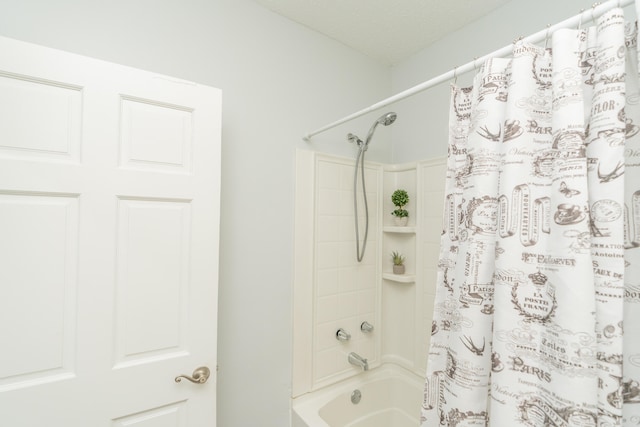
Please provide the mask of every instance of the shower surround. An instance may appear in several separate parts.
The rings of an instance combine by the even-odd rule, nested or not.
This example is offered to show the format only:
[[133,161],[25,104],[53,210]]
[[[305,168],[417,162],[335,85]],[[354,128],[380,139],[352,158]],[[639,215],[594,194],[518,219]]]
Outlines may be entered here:
[[[304,397],[307,402],[311,393],[335,385],[362,374],[362,368],[351,365],[347,359],[351,351],[367,359],[371,371],[385,364],[391,364],[419,378],[424,378],[428,346],[432,328],[432,311],[442,218],[445,160],[439,159],[399,165],[365,162],[366,185],[369,202],[369,237],[363,260],[357,263],[354,223],[353,188],[354,160],[299,149],[296,154],[295,273],[293,318],[294,322],[294,349],[292,394],[295,412],[296,398]],[[390,213],[394,209],[389,195],[397,188],[405,188],[410,196],[410,221],[407,227],[394,227]],[[397,277],[391,273],[391,253],[395,249],[406,255],[407,274]],[[341,327],[352,337],[346,341],[336,339],[336,333]],[[371,332],[363,332],[360,327],[365,320],[375,327]],[[359,212],[361,226],[364,222],[364,212]]]

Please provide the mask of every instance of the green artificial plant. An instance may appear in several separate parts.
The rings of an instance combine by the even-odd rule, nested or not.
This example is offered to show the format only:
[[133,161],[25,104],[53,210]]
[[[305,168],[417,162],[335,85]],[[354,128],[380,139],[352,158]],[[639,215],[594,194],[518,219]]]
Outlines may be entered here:
[[392,202],[396,208],[391,214],[400,218],[404,217],[408,217],[408,211],[403,208],[409,203],[409,198],[408,194],[405,190],[401,189],[396,189],[391,196]]
[[396,251],[393,251],[391,256],[394,265],[403,265],[405,260],[405,258],[403,255]]

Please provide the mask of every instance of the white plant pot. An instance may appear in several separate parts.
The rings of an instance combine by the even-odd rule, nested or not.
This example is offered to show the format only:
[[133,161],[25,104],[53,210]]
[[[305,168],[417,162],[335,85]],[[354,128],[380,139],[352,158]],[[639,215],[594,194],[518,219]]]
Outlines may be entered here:
[[408,217],[400,217],[394,216],[393,221],[394,219],[394,224],[397,226],[406,226],[408,222]]
[[398,275],[406,273],[405,272],[405,265],[395,265],[394,263],[393,268],[393,273]]

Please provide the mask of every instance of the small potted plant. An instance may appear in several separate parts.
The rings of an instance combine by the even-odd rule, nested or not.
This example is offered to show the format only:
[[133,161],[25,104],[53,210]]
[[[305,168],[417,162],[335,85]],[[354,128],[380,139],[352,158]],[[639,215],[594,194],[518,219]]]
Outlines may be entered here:
[[391,257],[392,257],[393,265],[393,273],[396,274],[404,274],[405,272],[405,264],[404,266],[405,257],[398,252],[397,251],[393,251]]
[[391,198],[392,202],[396,208],[392,213],[394,217],[394,223],[399,226],[406,226],[408,219],[408,211],[403,208],[409,203],[409,198],[408,194],[405,190],[401,189],[397,189],[392,193]]

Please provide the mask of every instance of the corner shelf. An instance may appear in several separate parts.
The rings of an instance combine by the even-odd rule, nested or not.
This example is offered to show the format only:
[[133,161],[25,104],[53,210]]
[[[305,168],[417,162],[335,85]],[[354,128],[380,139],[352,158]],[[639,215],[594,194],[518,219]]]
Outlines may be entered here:
[[415,234],[416,232],[416,227],[414,226],[384,226],[383,228],[383,232],[389,233],[410,234]]
[[414,275],[398,275],[391,273],[383,273],[383,278],[387,280],[399,283],[404,283],[408,284],[415,283],[415,280],[416,276]]

